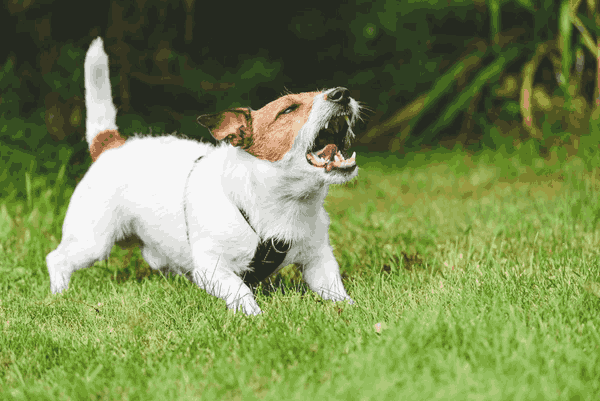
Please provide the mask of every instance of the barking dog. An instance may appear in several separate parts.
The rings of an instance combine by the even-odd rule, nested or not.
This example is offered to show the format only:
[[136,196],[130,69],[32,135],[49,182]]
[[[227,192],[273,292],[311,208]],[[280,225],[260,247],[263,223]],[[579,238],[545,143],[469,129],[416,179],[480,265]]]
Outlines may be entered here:
[[345,183],[358,175],[354,153],[350,158],[346,151],[353,134],[351,129],[359,116],[359,106],[346,89],[340,87],[319,92],[286,95],[257,110],[237,108],[197,118],[220,143],[216,146],[173,136],[122,139],[118,134],[108,72],[108,61],[101,38],[92,42],[85,59],[85,80],[87,117],[86,136],[94,162],[75,190],[64,220],[62,242],[46,258],[52,293],[59,293],[67,288],[72,273],[107,258],[115,242],[127,241],[139,244],[143,257],[152,268],[182,274],[210,294],[224,300],[228,308],[252,315],[262,312],[253,296],[250,286],[278,271],[281,267],[293,263],[301,270],[305,283],[324,299],[353,302],[346,292],[328,238],[329,218],[323,206],[329,185]]

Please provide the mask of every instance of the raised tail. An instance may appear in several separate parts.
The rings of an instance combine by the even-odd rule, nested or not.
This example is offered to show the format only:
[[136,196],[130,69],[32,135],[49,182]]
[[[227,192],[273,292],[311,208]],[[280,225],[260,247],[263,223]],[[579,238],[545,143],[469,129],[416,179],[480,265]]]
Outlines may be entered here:
[[116,109],[113,103],[111,88],[109,77],[108,57],[103,48],[103,40],[98,36],[91,44],[87,52],[84,65],[85,73],[85,85],[86,121],[86,139],[90,149],[94,162],[103,150],[121,145],[125,141],[117,132],[118,128],[116,124]]

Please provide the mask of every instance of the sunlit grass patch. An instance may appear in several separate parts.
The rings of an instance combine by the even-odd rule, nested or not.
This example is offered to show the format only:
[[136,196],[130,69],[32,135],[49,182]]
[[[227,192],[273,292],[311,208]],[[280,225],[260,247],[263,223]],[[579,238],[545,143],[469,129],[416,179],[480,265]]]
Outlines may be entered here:
[[[202,398],[213,399],[460,399],[473,398],[496,399],[593,399],[600,391],[600,297],[598,172],[588,172],[575,160],[547,171],[544,162],[529,166],[517,160],[469,156],[456,151],[405,163],[395,171],[366,163],[357,179],[349,185],[331,188],[325,204],[331,218],[330,237],[348,292],[357,304],[324,302],[307,288],[296,269],[289,265],[255,292],[264,314],[251,318],[228,311],[222,301],[206,294],[181,276],[167,276],[151,271],[137,250],[114,248],[109,260],[74,274],[68,292],[51,296],[44,257],[59,243],[62,220],[72,188],[42,188],[27,201],[0,204],[0,389],[1,398],[28,399],[131,398],[154,399]],[[58,207],[53,200],[65,199]]]

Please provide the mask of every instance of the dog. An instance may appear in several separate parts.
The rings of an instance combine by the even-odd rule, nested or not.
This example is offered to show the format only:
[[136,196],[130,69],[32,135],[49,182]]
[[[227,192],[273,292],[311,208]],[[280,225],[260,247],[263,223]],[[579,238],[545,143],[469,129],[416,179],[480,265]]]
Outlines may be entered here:
[[210,144],[174,135],[158,137],[133,136],[126,140],[119,135],[109,79],[108,60],[101,37],[91,43],[85,59],[86,138],[94,161],[74,191],[64,219],[61,243],[46,258],[52,293],[59,293],[67,289],[72,273],[107,258],[114,244],[134,243],[140,246],[143,257],[151,268],[183,275],[213,296],[223,299],[229,309],[251,315],[262,313],[250,288],[290,263],[297,266],[309,288],[327,300],[355,303],[346,293],[328,238],[329,218],[323,206],[330,184],[344,184],[358,175],[354,152],[349,158],[346,152],[354,135],[352,129],[359,117],[360,106],[343,87],[315,92],[285,95],[258,110],[236,108],[198,117],[198,122],[209,129],[217,144]]

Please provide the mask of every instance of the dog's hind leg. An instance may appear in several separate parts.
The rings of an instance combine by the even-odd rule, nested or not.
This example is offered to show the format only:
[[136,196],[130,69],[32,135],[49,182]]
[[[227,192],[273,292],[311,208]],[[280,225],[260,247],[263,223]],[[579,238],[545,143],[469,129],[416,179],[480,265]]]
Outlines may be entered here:
[[71,237],[64,238],[58,247],[47,255],[46,260],[48,270],[50,278],[50,285],[52,293],[59,293],[68,288],[68,286],[72,273],[80,269],[89,267],[99,260],[106,259],[110,253],[113,243],[109,237],[97,237],[87,240]]
[[168,263],[166,258],[158,251],[152,247],[144,244],[140,248],[142,255],[144,259],[152,269],[159,270],[164,272],[168,272]]
[[57,293],[67,289],[72,272],[80,269],[89,267],[97,261],[108,258],[116,239],[123,237],[128,233],[126,228],[130,226],[124,210],[117,208],[118,193],[116,188],[122,184],[116,179],[105,179],[112,176],[112,171],[105,168],[95,169],[96,165],[89,170],[75,189],[66,213],[62,229],[62,238],[58,247],[46,256],[46,260],[52,292]]

